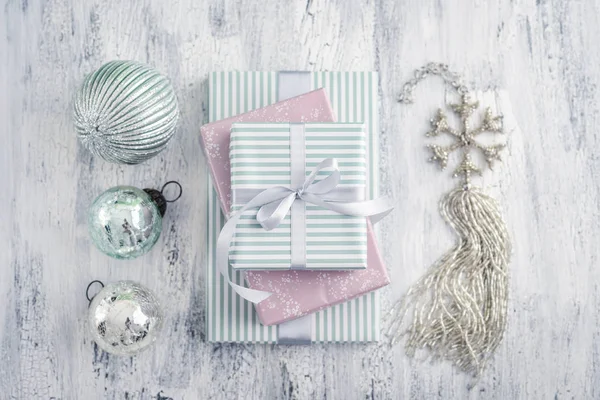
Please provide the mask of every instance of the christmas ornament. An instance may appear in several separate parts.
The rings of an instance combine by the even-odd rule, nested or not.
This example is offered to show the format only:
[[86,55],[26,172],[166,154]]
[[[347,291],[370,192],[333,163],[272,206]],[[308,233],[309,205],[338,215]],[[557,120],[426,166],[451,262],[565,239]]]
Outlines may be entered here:
[[[166,211],[166,203],[176,201],[182,195],[182,188],[178,182],[172,181],[166,183],[160,191],[153,189],[140,189],[130,186],[117,186],[106,191],[95,199],[88,212],[88,227],[92,241],[100,251],[112,257],[120,259],[129,259],[137,257],[149,251],[159,238],[162,228],[162,218]],[[169,184],[176,184],[179,188],[179,194],[172,200],[165,200],[163,192]]]
[[129,164],[135,164],[145,161],[165,149],[175,130],[179,116],[177,99],[169,79],[150,67],[134,61],[118,61],[108,62],[86,77],[76,96],[74,107],[74,122],[81,142],[88,150],[110,162]]
[[[440,110],[431,121],[432,129],[425,135],[434,138],[443,134],[452,137],[452,144],[445,146],[434,144],[427,145],[433,155],[429,158],[443,169],[447,167],[449,154],[456,151],[462,152],[462,160],[452,175],[462,180],[459,186],[441,199],[440,208],[441,215],[459,236],[456,246],[433,264],[424,277],[412,286],[405,297],[392,310],[392,321],[389,332],[395,342],[400,336],[407,335],[407,351],[411,356],[419,347],[430,350],[434,358],[446,358],[465,371],[479,375],[498,346],[505,330],[507,317],[508,271],[511,247],[505,223],[495,200],[487,195],[479,188],[472,186],[471,179],[474,175],[481,175],[482,169],[473,162],[470,153],[477,151],[482,153],[490,169],[496,161],[500,161],[500,153],[506,144],[483,145],[477,137],[484,132],[499,134],[503,131],[502,116],[495,116],[488,107],[480,123],[471,123],[474,111],[478,109],[479,103],[472,100],[468,90],[460,81],[460,77],[449,71],[447,65],[431,63],[416,71],[415,77],[404,85],[404,90],[398,101],[411,104],[413,90],[418,83],[430,75],[439,75],[459,93],[460,101],[450,107],[463,125],[457,130],[451,127],[444,111]],[[412,308],[412,323],[406,332],[402,330],[402,321]]]
[[[88,285],[86,296],[90,302],[88,313],[88,322],[93,339],[102,350],[116,355],[131,356],[148,347],[156,340],[162,327],[163,315],[158,301],[152,292],[140,284],[130,281],[121,281],[104,286],[101,281],[93,281]],[[103,288],[91,299],[89,295],[89,290],[93,283],[100,283]]]

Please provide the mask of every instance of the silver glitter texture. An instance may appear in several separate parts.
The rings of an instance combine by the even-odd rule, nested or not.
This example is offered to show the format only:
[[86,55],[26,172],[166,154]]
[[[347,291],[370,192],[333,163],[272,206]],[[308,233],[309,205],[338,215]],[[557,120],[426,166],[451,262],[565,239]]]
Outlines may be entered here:
[[163,314],[160,308],[159,303],[153,293],[143,286],[135,282],[129,281],[120,281],[108,285],[95,295],[90,304],[88,318],[89,325],[93,339],[101,349],[112,354],[127,356],[131,356],[146,348],[155,342],[160,332],[163,321]]
[[74,123],[82,144],[95,155],[100,156],[110,162],[129,164],[137,164],[149,159],[164,150],[175,131],[179,116],[178,102],[169,79],[150,67],[134,61],[118,61],[108,62],[86,77],[76,96],[74,104]]

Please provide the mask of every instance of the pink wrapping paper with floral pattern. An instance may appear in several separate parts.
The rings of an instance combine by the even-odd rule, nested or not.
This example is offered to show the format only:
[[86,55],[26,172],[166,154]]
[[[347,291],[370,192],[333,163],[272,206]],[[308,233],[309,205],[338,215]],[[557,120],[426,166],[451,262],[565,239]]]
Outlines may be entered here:
[[[378,249],[372,227],[369,222],[367,232],[368,243],[367,258],[367,269],[352,271],[336,271],[330,272],[294,270],[286,271],[246,271],[246,280],[249,287],[274,293],[269,298],[256,306],[256,310],[261,322],[265,325],[279,324],[355,298],[387,285],[391,282]],[[324,89],[319,89],[311,92],[233,117],[207,124],[201,127],[201,139],[224,215],[228,215],[230,211],[231,197],[229,154],[230,129],[233,122],[335,122],[335,117]]]
[[367,269],[352,271],[303,271],[299,270],[279,271],[246,271],[246,280],[250,288],[272,292],[274,294],[255,306],[261,322],[265,325],[279,324],[355,298],[389,284],[390,280],[377,246],[372,226],[368,222],[367,233]]

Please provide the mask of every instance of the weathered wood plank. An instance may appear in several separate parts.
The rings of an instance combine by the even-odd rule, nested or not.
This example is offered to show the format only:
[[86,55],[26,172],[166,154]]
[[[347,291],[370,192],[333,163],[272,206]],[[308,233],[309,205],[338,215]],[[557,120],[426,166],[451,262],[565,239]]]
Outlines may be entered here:
[[[599,6],[594,0],[571,2],[534,0],[487,2],[472,0],[459,2],[364,0],[354,2],[310,0],[306,2],[252,1],[143,1],[7,0],[2,7],[0,49],[1,188],[0,261],[0,292],[5,300],[0,310],[0,398],[174,398],[331,398],[335,399],[450,398],[597,398],[600,379],[600,298],[598,261],[600,180],[598,149],[600,50],[595,42],[600,35]],[[437,214],[437,200],[454,182],[426,162],[424,131],[431,113],[444,102],[441,82],[432,80],[419,87],[415,106],[399,106],[394,99],[414,68],[432,59],[446,62],[460,72],[505,114],[511,126],[506,164],[482,181],[503,205],[514,241],[509,329],[498,353],[474,390],[466,390],[470,380],[445,365],[406,359],[402,348],[386,344],[295,347],[208,344],[204,342],[204,286],[206,169],[197,134],[207,108],[205,79],[209,71],[221,69],[377,69],[381,72],[382,184],[396,200],[397,210],[382,225],[382,248],[395,283],[385,290],[385,311],[454,240]],[[183,121],[171,148],[139,167],[111,165],[93,157],[78,145],[70,118],[71,99],[84,74],[114,58],[134,59],[152,64],[172,78],[180,99]],[[104,189],[121,183],[154,188],[170,178],[180,180],[186,192],[168,211],[162,236],[153,251],[136,261],[120,262],[103,257],[89,242],[85,222],[87,205]],[[98,352],[86,333],[84,288],[91,279],[140,281],[159,293],[169,315],[161,343],[138,357],[122,359]]]

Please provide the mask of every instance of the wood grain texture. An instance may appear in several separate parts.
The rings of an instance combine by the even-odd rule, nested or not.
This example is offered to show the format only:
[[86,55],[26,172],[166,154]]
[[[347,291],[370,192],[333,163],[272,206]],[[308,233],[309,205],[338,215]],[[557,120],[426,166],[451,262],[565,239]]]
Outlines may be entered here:
[[[600,397],[600,274],[598,262],[600,186],[599,125],[600,6],[596,1],[522,0],[441,2],[416,0],[394,1],[230,1],[4,0],[0,28],[0,208],[3,212],[0,225],[0,398],[5,399],[231,399],[406,399],[410,398],[579,399]],[[469,378],[457,373],[448,365],[407,359],[401,346],[391,347],[386,343],[292,347],[255,345],[214,345],[204,342],[204,300],[206,168],[199,141],[199,128],[206,116],[207,72],[215,70],[380,70],[382,187],[396,199],[396,212],[381,223],[381,246],[394,283],[384,291],[384,312],[454,240],[437,213],[437,201],[455,182],[426,162],[426,123],[444,99],[441,82],[432,79],[417,89],[415,106],[401,106],[394,99],[413,69],[430,60],[444,61],[463,73],[469,83],[483,90],[482,99],[502,110],[511,126],[505,164],[482,182],[501,201],[514,242],[509,327],[501,347],[475,389],[467,390]],[[71,99],[83,76],[107,61],[119,58],[148,62],[172,78],[182,107],[182,123],[168,151],[139,166],[113,165],[93,157],[79,145],[71,121]],[[85,222],[87,206],[98,193],[119,183],[154,188],[171,178],[181,181],[185,195],[169,209],[161,238],[152,252],[134,261],[116,261],[102,255],[90,243]],[[138,280],[158,293],[169,313],[163,338],[154,348],[133,358],[119,358],[99,352],[87,335],[85,287],[90,280]]]

